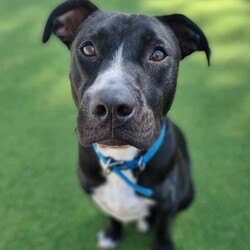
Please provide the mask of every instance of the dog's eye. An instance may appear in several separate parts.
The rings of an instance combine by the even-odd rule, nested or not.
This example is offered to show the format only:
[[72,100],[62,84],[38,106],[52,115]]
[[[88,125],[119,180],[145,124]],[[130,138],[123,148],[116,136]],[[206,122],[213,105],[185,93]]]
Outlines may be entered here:
[[165,59],[167,56],[166,52],[162,49],[160,48],[156,48],[158,49],[155,49],[150,58],[150,60],[154,61],[155,62],[159,62]]
[[90,57],[96,56],[96,52],[94,47],[92,43],[88,43],[81,47],[83,53],[87,56]]

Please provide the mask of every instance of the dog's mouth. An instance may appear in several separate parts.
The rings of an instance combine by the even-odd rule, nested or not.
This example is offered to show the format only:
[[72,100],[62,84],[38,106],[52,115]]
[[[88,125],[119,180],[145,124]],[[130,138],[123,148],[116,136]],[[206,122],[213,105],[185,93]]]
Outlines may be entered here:
[[119,147],[132,146],[141,150],[145,150],[149,148],[154,142],[158,138],[160,129],[156,129],[155,126],[149,126],[151,125],[135,127],[135,129],[131,129],[131,127],[125,127],[127,126],[120,127],[114,128],[116,129],[111,130],[107,127],[99,127],[97,126],[93,128],[91,127],[84,127],[80,125],[77,126],[76,131],[80,144],[86,147],[88,147],[93,144],[97,143],[105,147]]
[[137,135],[132,138],[129,134],[124,131],[122,132],[124,133],[118,133],[120,132],[114,133],[113,131],[109,132],[106,128],[102,129],[98,129],[94,130],[94,133],[92,133],[92,130],[87,131],[86,129],[84,134],[81,130],[82,129],[78,128],[76,130],[80,144],[84,146],[90,146],[93,144],[97,143],[103,147],[113,147],[111,148],[128,146],[128,145],[136,147],[142,147],[141,143],[138,143],[138,140],[136,139]]
[[127,142],[111,139],[108,140],[98,141],[94,142],[97,143],[103,147],[101,148],[109,147],[113,148],[117,148],[131,146],[130,144],[129,146]]

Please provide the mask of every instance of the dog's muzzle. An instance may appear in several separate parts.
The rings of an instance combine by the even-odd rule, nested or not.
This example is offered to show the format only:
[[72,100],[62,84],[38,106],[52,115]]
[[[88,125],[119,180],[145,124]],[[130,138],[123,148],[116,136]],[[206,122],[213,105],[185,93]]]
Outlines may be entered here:
[[89,146],[94,143],[98,143],[109,146],[115,146],[130,145],[142,149],[149,148],[159,135],[160,125],[156,127],[154,114],[146,105],[141,93],[132,88],[128,82],[121,81],[121,78],[116,81],[113,80],[105,83],[94,84],[84,92],[82,106],[79,108],[77,124],[77,132],[80,143],[85,146]]

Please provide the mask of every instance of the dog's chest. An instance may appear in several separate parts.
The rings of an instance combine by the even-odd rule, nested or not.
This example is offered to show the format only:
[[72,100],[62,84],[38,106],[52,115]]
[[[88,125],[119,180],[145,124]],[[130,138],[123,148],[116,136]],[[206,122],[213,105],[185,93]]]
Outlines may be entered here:
[[[110,173],[106,178],[106,182],[102,185],[95,189],[92,197],[99,206],[108,214],[122,221],[127,221],[136,220],[145,216],[148,215],[150,206],[155,203],[150,199],[139,196],[134,192],[134,189],[127,184],[119,177],[114,173]],[[136,182],[136,180],[133,175],[131,171],[125,171],[123,172],[131,181]],[[128,158],[133,158],[131,153],[130,157],[124,153],[122,157],[116,157],[122,160],[128,160]]]

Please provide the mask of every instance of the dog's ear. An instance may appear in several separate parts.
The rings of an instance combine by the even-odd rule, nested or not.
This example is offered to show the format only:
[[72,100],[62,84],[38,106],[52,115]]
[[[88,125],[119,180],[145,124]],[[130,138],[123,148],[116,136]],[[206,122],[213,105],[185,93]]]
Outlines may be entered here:
[[210,59],[211,51],[206,37],[202,30],[195,23],[185,16],[180,14],[174,14],[172,15],[160,16],[156,17],[162,22],[167,25],[171,27],[171,28],[178,40],[182,55],[182,59],[194,52],[197,51],[204,51],[206,54],[208,65],[210,65]]
[[48,41],[52,32],[69,48],[77,33],[79,25],[91,14],[98,9],[94,4],[87,0],[68,0],[55,8],[52,12],[48,18],[44,31],[43,38],[43,43]]

